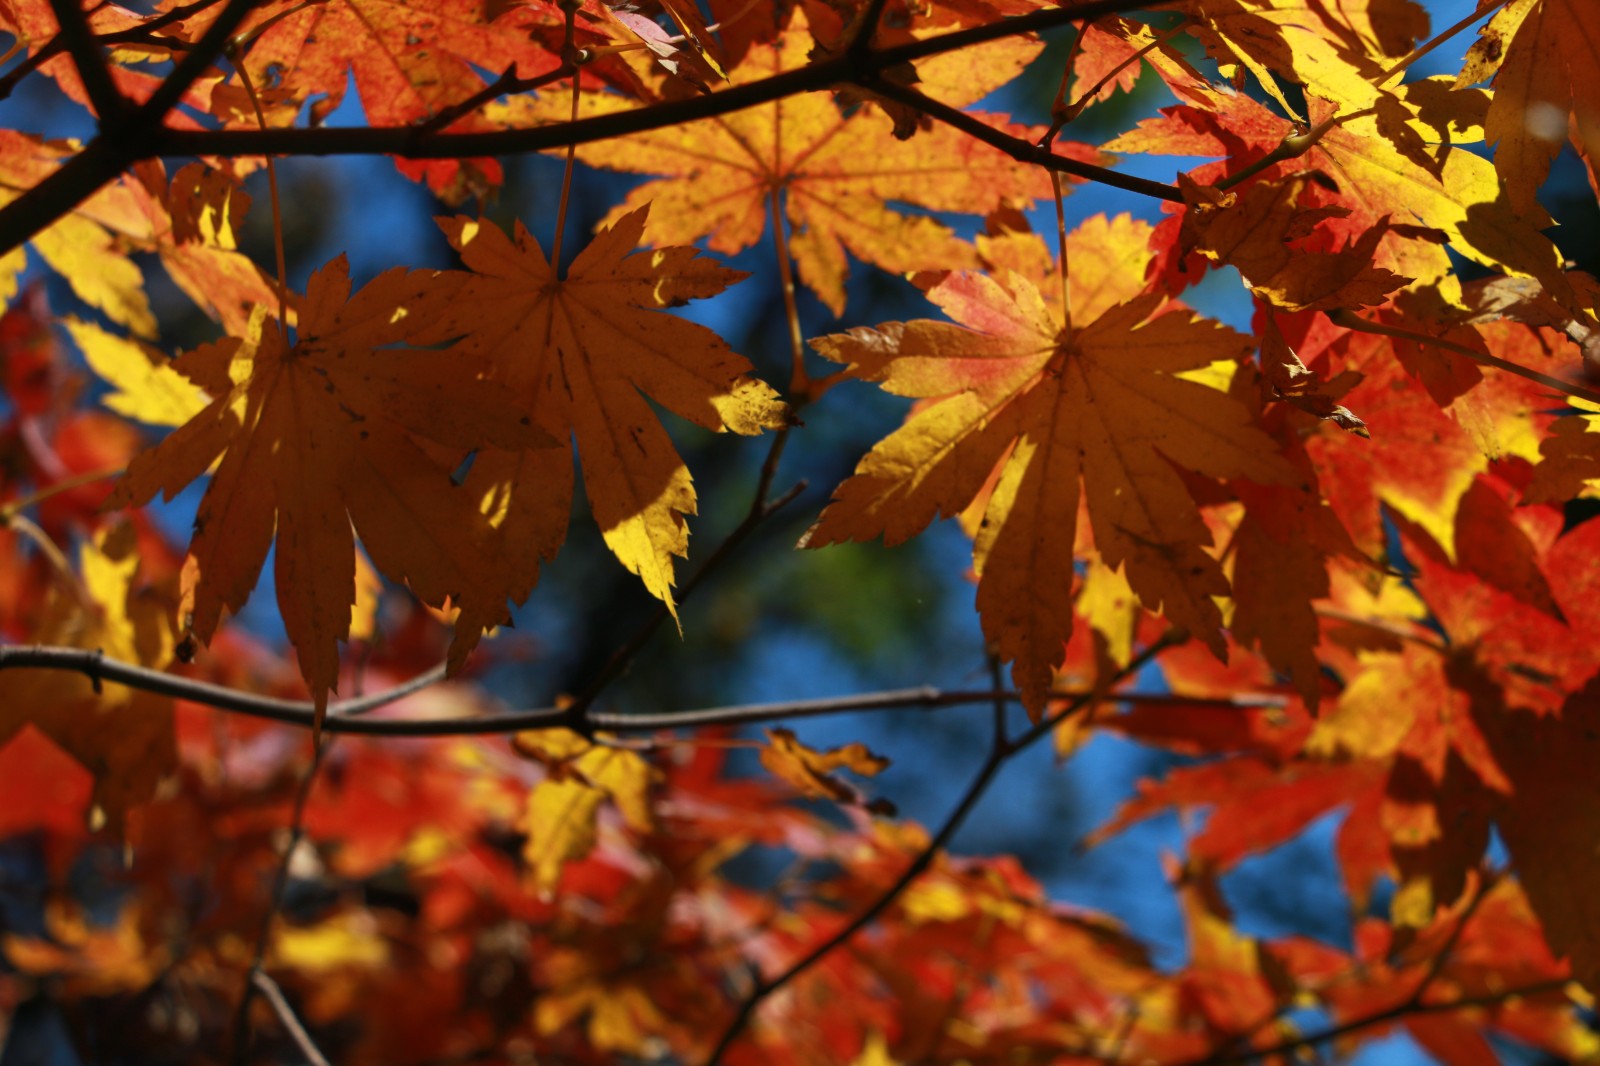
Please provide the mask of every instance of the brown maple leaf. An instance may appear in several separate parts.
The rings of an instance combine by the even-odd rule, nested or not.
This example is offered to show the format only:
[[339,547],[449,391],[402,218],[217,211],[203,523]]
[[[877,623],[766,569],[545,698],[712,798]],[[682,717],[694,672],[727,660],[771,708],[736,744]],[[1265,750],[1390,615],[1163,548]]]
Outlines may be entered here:
[[1016,273],[1001,279],[966,273],[953,276],[927,294],[956,324],[923,320],[854,331],[812,342],[819,351],[896,394],[931,399],[862,460],[802,543],[811,546],[882,536],[890,544],[906,540],[937,516],[957,514],[973,500],[998,465],[1000,472],[976,536],[973,559],[980,574],[978,605],[986,636],[1010,660],[1026,706],[1038,713],[1072,627],[1073,549],[1082,480],[1097,546],[1107,566],[1124,568],[1134,592],[1222,652],[1220,613],[1211,598],[1229,593],[1223,570],[1204,549],[1210,536],[1177,466],[1213,477],[1241,477],[1264,483],[1293,483],[1297,476],[1243,406],[1217,390],[1177,376],[1219,360],[1241,359],[1253,346],[1248,338],[1182,310],[1151,317],[1164,299],[1155,294],[1112,305],[1083,328],[1061,328],[1032,283]]
[[376,568],[434,606],[450,598],[460,609],[449,660],[459,668],[483,630],[506,620],[508,569],[473,498],[450,478],[462,455],[486,445],[521,448],[549,442],[498,385],[482,381],[464,356],[388,347],[402,340],[408,306],[441,278],[434,272],[389,271],[351,297],[347,265],[342,256],[313,275],[299,310],[298,340],[293,344],[259,312],[246,333],[181,355],[172,366],[213,397],[209,406],[131,464],[106,506],[140,506],[160,492],[169,500],[215,462],[219,463],[199,507],[184,573],[180,612],[186,629],[202,642],[210,641],[224,608],[236,612],[248,597],[275,536],[277,597],[287,633],[319,710],[339,677],[338,643],[348,634],[355,582],[352,522]]
[[[562,442],[575,437],[591,507],[609,548],[652,594],[672,608],[673,558],[688,549],[683,517],[697,509],[690,474],[643,395],[704,428],[750,435],[787,424],[788,410],[770,387],[746,375],[751,366],[710,329],[655,311],[713,295],[744,276],[684,247],[635,253],[647,216],[642,209],[601,230],[560,277],[533,236],[519,225],[514,240],[492,224],[458,217],[440,223],[471,272],[458,290],[438,294],[417,309],[436,339],[460,338],[454,350],[485,358],[539,425]],[[481,453],[466,482],[494,523],[496,543],[517,562],[519,602],[533,588],[541,561],[552,557],[564,539],[573,487],[569,450],[512,448]]]
[[1493,75],[1495,92],[1485,121],[1487,138],[1496,144],[1494,166],[1505,182],[1507,195],[1517,212],[1538,220],[1545,216],[1535,197],[1564,141],[1569,138],[1588,165],[1592,181],[1600,181],[1596,152],[1600,150],[1600,35],[1595,34],[1593,6],[1584,0],[1511,0],[1482,28],[1480,40],[1470,49],[1457,85],[1471,85]]

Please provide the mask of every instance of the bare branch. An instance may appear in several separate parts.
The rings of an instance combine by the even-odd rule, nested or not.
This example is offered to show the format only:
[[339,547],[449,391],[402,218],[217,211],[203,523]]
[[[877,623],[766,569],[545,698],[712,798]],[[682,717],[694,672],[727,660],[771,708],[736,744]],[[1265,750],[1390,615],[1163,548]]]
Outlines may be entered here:
[[[289,873],[294,854],[304,836],[304,822],[310,795],[325,755],[334,738],[328,738],[326,742],[315,742],[312,759],[297,789],[289,825],[289,835],[276,871],[267,909],[263,916],[256,940],[253,958],[234,1016],[231,1055],[235,1065],[246,1061],[249,1044],[249,1009],[255,992],[269,987],[276,990],[276,983],[270,981],[263,969],[272,929],[281,910],[288,885]],[[302,1048],[312,1044],[295,1018],[293,1026],[285,1022],[298,1043],[305,1038]],[[284,1000],[278,1017],[283,1021],[286,1012],[291,1020],[294,1015]]]
[[[587,728],[616,733],[640,733],[718,725],[738,725],[866,711],[905,709],[929,710],[1019,697],[1015,691],[990,689],[947,691],[929,686],[830,697],[736,705],[642,714],[589,712],[583,717]],[[96,651],[60,646],[0,646],[0,669],[45,669],[83,674],[90,679],[182,699],[219,710],[311,729],[314,721],[313,703],[258,695],[111,659]],[[476,717],[403,719],[367,719],[360,717],[444,680],[443,665],[392,689],[363,697],[329,704],[324,732],[395,737],[429,737],[498,734],[573,724],[570,708],[549,707]],[[1162,693],[1062,691],[1055,698],[1074,701],[1091,696],[1110,703],[1217,707],[1241,709],[1285,706],[1287,698],[1274,694],[1244,694],[1227,697],[1186,697]]]
[[302,1054],[312,1066],[331,1066],[328,1059],[323,1055],[291,1007],[277,982],[263,971],[258,969],[252,972],[252,984],[268,1002]]

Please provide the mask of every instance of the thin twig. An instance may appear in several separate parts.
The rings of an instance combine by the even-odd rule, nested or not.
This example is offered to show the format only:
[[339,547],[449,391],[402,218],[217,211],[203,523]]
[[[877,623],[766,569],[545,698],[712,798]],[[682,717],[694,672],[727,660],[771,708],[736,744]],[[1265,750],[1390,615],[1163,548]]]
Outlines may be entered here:
[[[115,44],[142,43],[177,49],[187,49],[187,43],[177,39],[153,37],[154,31],[183,20],[220,2],[220,0],[196,0],[196,2],[171,9],[136,26],[123,30],[95,35],[94,40],[102,46]],[[66,44],[59,32],[0,78],[0,101],[8,98],[22,80],[33,73],[50,60],[64,53]]]
[[151,127],[152,132],[162,128],[160,124],[166,115],[214,62],[225,54],[233,34],[262,0],[228,0],[227,4],[193,47],[180,61],[138,110],[137,125]]
[[275,872],[271,893],[257,936],[254,953],[233,1019],[231,1057],[235,1064],[244,1063],[249,1044],[249,1010],[254,995],[260,987],[257,977],[265,976],[263,968],[273,927],[282,908],[288,885],[290,869],[295,852],[304,837],[304,821],[310,795],[326,754],[334,739],[330,738],[314,746],[312,760],[297,788],[290,819],[288,840]]
[[747,1026],[761,1003],[824,957],[847,942],[889,908],[929,865],[955,834],[1007,761],[1069,717],[1098,702],[1103,692],[1138,671],[1161,652],[1188,638],[1179,631],[1169,631],[1096,689],[1075,697],[1064,710],[1046,719],[1014,740],[1007,737],[1005,716],[1010,694],[990,693],[994,717],[994,736],[985,761],[941,826],[899,877],[863,911],[772,979],[760,979],[744,999],[707,1059],[706,1066],[715,1066]]
[[1184,1062],[1179,1066],[1235,1066],[1239,1064],[1270,1061],[1329,1043],[1362,1030],[1410,1017],[1501,1005],[1507,1001],[1564,990],[1570,982],[1569,978],[1547,980],[1479,996],[1469,996],[1446,1002],[1419,1004],[1401,1003],[1306,1035],[1285,1040],[1269,1047],[1248,1049],[1233,1053],[1209,1055]]
[[715,1066],[746,1027],[759,1006],[769,997],[855,935],[888,909],[920,874],[924,872],[960,827],[1006,761],[1005,749],[996,744],[938,831],[896,880],[864,910],[772,979],[761,979],[741,1003],[733,1019],[723,1032],[706,1062],[706,1066]]
[[257,969],[252,972],[252,984],[273,1009],[284,1028],[311,1066],[331,1066],[329,1060],[323,1055],[294,1011],[277,982],[262,970]]
[[514,65],[506,70],[498,79],[464,100],[441,111],[417,126],[419,130],[430,133],[442,130],[501,96],[531,92],[572,76],[576,70],[576,65],[564,64],[543,74],[527,78],[516,77]]
[[[1344,113],[1335,112],[1308,129],[1302,129],[1285,136],[1277,146],[1265,155],[1238,171],[1215,183],[1216,188],[1225,190],[1236,186],[1278,163],[1304,155],[1335,127],[1352,118],[1372,112],[1368,109]],[[1412,64],[1489,13],[1492,9],[1478,10],[1413,50],[1379,75],[1372,85],[1380,90]],[[1502,7],[1506,0],[1498,0],[1494,8]]]
[[[752,507],[743,520],[717,546],[695,572],[677,591],[676,600],[681,606],[709,575],[716,571],[731,554],[762,522],[798,497],[807,486],[803,480],[775,499],[766,499],[788,431],[780,430],[774,437],[754,494]],[[565,708],[560,724],[582,728],[593,727],[599,719],[588,710],[610,684],[625,671],[654,635],[672,616],[672,612],[662,603],[628,641],[617,649],[582,693]]]

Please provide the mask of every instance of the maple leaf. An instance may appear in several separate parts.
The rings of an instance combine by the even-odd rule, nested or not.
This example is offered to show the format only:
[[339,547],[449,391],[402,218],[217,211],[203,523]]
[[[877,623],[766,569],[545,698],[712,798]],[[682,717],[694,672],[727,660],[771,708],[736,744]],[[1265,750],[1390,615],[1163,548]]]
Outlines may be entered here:
[[759,754],[763,766],[798,789],[804,795],[815,798],[827,798],[842,803],[860,805],[864,802],[856,789],[833,774],[836,770],[847,769],[864,776],[875,776],[888,766],[890,760],[874,754],[862,744],[854,743],[826,751],[818,751],[802,744],[791,730],[779,728],[767,730],[767,742]]
[[1197,34],[1221,63],[1223,75],[1235,78],[1246,68],[1290,116],[1298,114],[1272,74],[1282,73],[1319,96],[1358,109],[1371,107],[1379,98],[1383,56],[1403,56],[1417,39],[1427,34],[1428,13],[1412,0],[1364,0],[1332,6],[1306,4],[1298,0],[1190,0],[1185,6],[1197,21]]
[[[745,375],[752,367],[710,329],[655,311],[717,293],[742,276],[684,247],[635,253],[647,214],[642,208],[601,231],[560,277],[533,236],[519,225],[513,240],[493,224],[457,217],[440,223],[472,274],[461,275],[462,285],[417,308],[434,338],[461,338],[453,350],[490,361],[494,373],[553,438],[575,441],[593,514],[611,551],[659,599],[672,608],[673,556],[685,554],[688,538],[682,516],[696,512],[691,476],[641,394],[706,429],[751,435],[787,424],[788,410],[770,387]],[[571,456],[565,449],[491,450],[480,455],[466,483],[494,521],[496,543],[516,564],[518,601],[532,588],[542,560],[552,557],[564,538],[572,491]]]
[[1108,567],[1123,567],[1135,593],[1221,652],[1221,616],[1210,597],[1227,594],[1228,584],[1215,560],[1203,550],[1209,534],[1175,464],[1208,476],[1249,478],[1264,483],[1293,483],[1297,476],[1241,405],[1220,392],[1176,376],[1215,361],[1241,358],[1251,347],[1247,338],[1181,310],[1151,317],[1163,298],[1152,295],[1113,305],[1082,328],[1061,328],[1031,282],[1016,273],[1000,279],[969,273],[951,277],[926,295],[958,324],[921,320],[827,337],[812,343],[821,353],[896,394],[931,399],[861,461],[802,543],[811,546],[882,536],[889,545],[908,539],[938,515],[953,515],[969,505],[994,469],[1001,469],[974,544],[974,562],[980,574],[978,605],[986,636],[1010,660],[1026,706],[1038,714],[1072,628],[1072,556],[1082,479],[1097,547]]
[[[402,126],[425,119],[476,94],[486,86],[480,70],[530,77],[558,67],[560,58],[539,40],[538,28],[560,26],[564,18],[553,5],[532,1],[498,6],[499,18],[479,0],[338,0],[305,4],[285,0],[260,7],[240,32],[253,40],[244,58],[254,86],[271,86],[293,105],[310,100],[312,124],[319,124],[343,102],[348,83],[354,83],[368,121],[375,125]],[[401,171],[422,180],[452,203],[500,182],[500,167],[494,160],[399,161]],[[492,128],[481,116],[473,115],[455,125],[459,130]],[[250,127],[257,123],[253,110],[239,113],[234,120]],[[290,106],[285,112],[291,121],[300,108]]]
[[1372,265],[1373,252],[1389,227],[1382,220],[1349,246],[1332,252],[1292,246],[1297,238],[1308,236],[1317,222],[1340,209],[1301,209],[1299,199],[1311,181],[1308,175],[1295,175],[1280,182],[1256,182],[1241,194],[1225,194],[1180,175],[1179,182],[1190,209],[1182,218],[1184,249],[1194,249],[1213,261],[1236,266],[1255,295],[1278,308],[1291,311],[1359,307],[1383,303],[1386,295],[1410,280]]
[[[948,127],[934,126],[907,142],[894,139],[891,122],[872,106],[844,113],[827,94],[814,93],[660,131],[579,147],[578,157],[591,165],[670,176],[639,185],[604,221],[609,224],[648,203],[655,205],[643,238],[654,247],[690,244],[705,237],[711,251],[732,255],[758,242],[767,227],[770,198],[782,191],[790,230],[789,247],[802,279],[836,315],[845,305],[846,252],[891,272],[977,266],[971,247],[935,218],[896,211],[888,202],[902,202],[937,211],[984,212],[1006,199],[1034,200],[1051,194],[1048,176]],[[1039,50],[1036,42],[1010,41],[980,64],[968,58],[921,72],[923,89],[940,96],[930,85],[960,86],[959,95],[943,94],[945,102],[961,107],[1013,77]],[[813,46],[804,16],[799,14],[776,46],[756,45],[729,75],[733,86],[804,67]],[[613,113],[632,106],[618,94],[584,93],[579,112],[585,116]],[[567,101],[551,96],[539,115],[566,118]],[[1058,141],[1058,150],[1085,160],[1099,158],[1091,149]]]
[[320,713],[338,678],[338,644],[348,634],[355,581],[352,521],[377,569],[435,606],[451,598],[460,608],[450,659],[458,669],[483,630],[506,619],[504,563],[472,498],[451,480],[452,461],[441,462],[423,446],[426,440],[460,455],[491,443],[506,447],[534,446],[547,439],[496,385],[478,380],[470,361],[434,352],[385,348],[403,338],[395,325],[436,276],[393,269],[350,297],[348,267],[342,256],[313,275],[299,310],[299,337],[293,345],[258,312],[245,338],[230,337],[181,356],[172,367],[213,397],[211,404],[153,449],[137,456],[107,502],[112,508],[142,505],[160,492],[169,499],[221,458],[199,508],[183,576],[181,615],[187,630],[204,644],[214,635],[222,610],[238,611],[254,587],[269,547],[276,536],[276,587],[286,630]]
[[1513,0],[1501,8],[1480,31],[1481,39],[1469,50],[1457,86],[1473,84],[1493,75],[1495,92],[1486,117],[1486,138],[1495,145],[1494,166],[1505,181],[1508,198],[1519,213],[1536,219],[1544,216],[1535,196],[1563,142],[1568,136],[1588,166],[1592,181],[1600,181],[1600,166],[1594,153],[1600,152],[1600,40],[1593,32],[1592,11],[1579,0]]
[[206,406],[206,399],[195,385],[172,368],[168,359],[133,341],[116,336],[92,324],[69,318],[63,322],[92,370],[116,390],[103,399],[104,406],[127,417],[157,425],[176,426],[186,422]]
[[[129,258],[130,250],[119,234],[144,228],[124,189],[113,185],[86,199],[79,207],[33,237],[31,246],[50,267],[65,277],[81,299],[142,336],[154,336],[156,327],[138,268]],[[59,160],[72,154],[73,145],[46,142],[11,130],[0,130],[0,203],[7,203],[57,170]],[[7,254],[7,272],[14,276],[23,264],[20,248]]]
[[1594,681],[1573,695],[1557,717],[1486,713],[1481,717],[1492,749],[1510,778],[1509,796],[1500,797],[1495,816],[1529,898],[1542,921],[1553,950],[1571,959],[1574,976],[1591,990],[1600,987],[1600,919],[1593,894],[1582,890],[1596,874],[1597,858],[1592,842],[1600,819],[1600,788],[1589,768],[1600,751],[1600,688]]
[[[1411,289],[1434,288],[1448,305],[1462,305],[1461,286],[1439,236],[1454,250],[1493,269],[1540,281],[1551,296],[1567,307],[1577,302],[1555,246],[1538,230],[1550,223],[1542,216],[1518,217],[1503,193],[1492,162],[1462,147],[1483,137],[1469,109],[1435,108],[1425,82],[1401,87],[1393,97],[1398,114],[1340,113],[1335,124],[1302,157],[1268,173],[1320,172],[1333,182],[1318,198],[1341,211],[1322,220],[1318,227],[1347,247],[1359,247],[1375,228],[1389,225],[1373,252],[1374,265],[1411,280]],[[1276,149],[1295,128],[1243,94],[1215,98],[1209,107],[1183,105],[1167,109],[1103,145],[1111,151],[1246,157]],[[1218,180],[1223,168],[1207,165],[1190,175],[1197,181]],[[1335,113],[1331,105],[1315,104],[1310,117],[1317,122]]]

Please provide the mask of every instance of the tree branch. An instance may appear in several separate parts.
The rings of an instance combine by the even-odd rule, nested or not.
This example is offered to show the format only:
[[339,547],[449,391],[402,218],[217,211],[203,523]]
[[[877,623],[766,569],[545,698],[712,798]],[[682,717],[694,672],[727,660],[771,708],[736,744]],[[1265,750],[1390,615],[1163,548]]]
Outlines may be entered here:
[[61,44],[73,60],[91,105],[101,122],[114,121],[127,109],[128,102],[117,89],[112,79],[106,56],[91,31],[79,0],[49,0],[58,25]]
[[[205,33],[143,104],[131,109],[124,107],[114,114],[102,114],[99,134],[54,172],[0,209],[0,255],[22,244],[81,204],[135,161],[157,155],[166,130],[163,117],[222,52],[233,32],[260,0],[230,0]],[[66,47],[72,48],[70,36],[64,39]],[[76,0],[56,0],[60,3],[72,3]]]
[[1566,979],[1552,979],[1480,996],[1463,997],[1452,1001],[1418,1004],[1408,1001],[1299,1037],[1286,1040],[1266,1048],[1247,1049],[1235,1053],[1203,1057],[1186,1062],[1181,1066],[1241,1066],[1246,1063],[1262,1062],[1314,1048],[1368,1028],[1403,1019],[1408,1016],[1424,1015],[1500,1005],[1510,1000],[1563,990],[1570,982]]
[[[718,725],[737,725],[865,711],[905,709],[929,710],[1019,697],[1015,690],[943,690],[930,686],[837,696],[641,714],[589,712],[584,720],[591,729],[619,733],[640,733]],[[96,651],[61,646],[0,646],[0,669],[44,669],[82,674],[97,683],[112,683],[235,713],[310,729],[315,719],[312,702],[257,695],[112,659]],[[468,718],[369,719],[360,717],[444,680],[443,665],[387,691],[329,704],[324,732],[395,737],[429,737],[497,734],[572,724],[570,710],[556,706]],[[1229,697],[1187,697],[1160,693],[1063,691],[1056,698],[1074,701],[1088,697],[1114,703],[1245,709],[1284,706],[1287,698],[1273,694],[1248,694]]]
[[[160,125],[160,120],[225,48],[231,34],[260,0],[232,0],[151,97],[123,122],[107,128],[79,156],[0,211],[0,254],[23,243],[69,211],[134,161],[165,156],[310,156],[390,154],[411,160],[525,154],[639,133],[735,112],[796,94],[852,84],[872,88],[881,73],[899,64],[1015,35],[1057,27],[1079,20],[1165,6],[1172,0],[1100,0],[1049,9],[883,49],[844,53],[802,68],[706,95],[529,129],[450,133],[419,126],[347,128],[180,130]],[[1170,199],[1159,184],[1122,177],[1120,186]],[[94,161],[73,165],[93,152]]]

